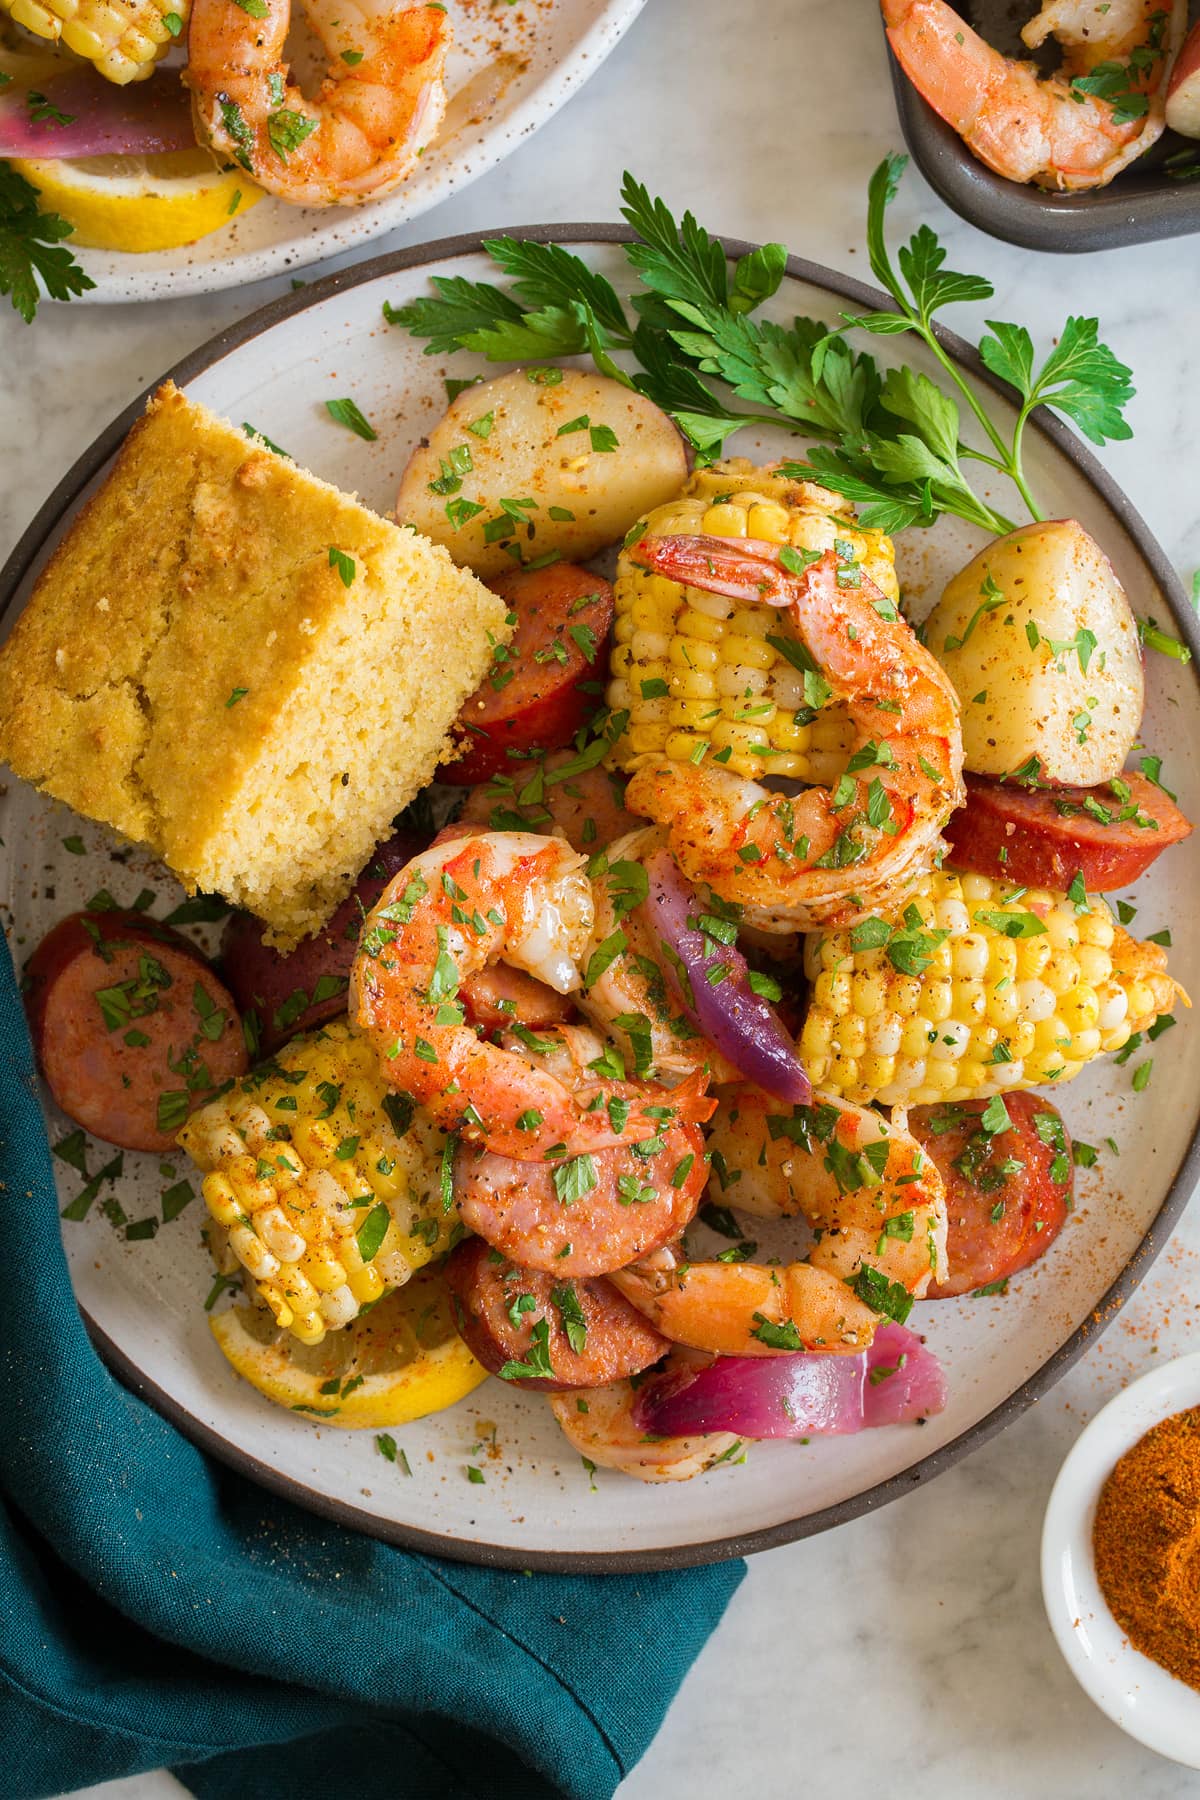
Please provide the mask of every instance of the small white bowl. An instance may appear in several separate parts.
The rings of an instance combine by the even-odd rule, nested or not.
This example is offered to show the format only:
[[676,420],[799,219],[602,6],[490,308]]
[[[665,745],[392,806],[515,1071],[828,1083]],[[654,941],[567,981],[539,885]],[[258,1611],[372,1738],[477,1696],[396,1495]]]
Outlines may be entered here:
[[1095,1572],[1092,1541],[1094,1519],[1101,1487],[1117,1462],[1150,1428],[1172,1414],[1200,1405],[1200,1353],[1191,1353],[1152,1370],[1110,1401],[1085,1428],[1064,1462],[1051,1492],[1043,1528],[1041,1564],[1043,1595],[1049,1623],[1068,1666],[1092,1701],[1128,1735],[1156,1752],[1192,1769],[1200,1769],[1200,1693],[1131,1647],[1104,1600]]

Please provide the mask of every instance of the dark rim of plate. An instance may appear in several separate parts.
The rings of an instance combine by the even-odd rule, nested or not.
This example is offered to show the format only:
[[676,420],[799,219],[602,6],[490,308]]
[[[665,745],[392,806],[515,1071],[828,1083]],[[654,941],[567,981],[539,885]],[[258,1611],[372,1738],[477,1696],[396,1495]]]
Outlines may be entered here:
[[[571,1573],[635,1573],[697,1566],[764,1550],[829,1529],[878,1508],[936,1476],[1005,1428],[1051,1388],[1098,1338],[1144,1279],[1200,1180],[1200,1099],[1192,1138],[1155,1218],[1121,1274],[1089,1310],[1086,1320],[1041,1367],[993,1410],[949,1443],[901,1472],[814,1514],[751,1531],[663,1549],[580,1552],[536,1550],[446,1536],[380,1518],[349,1503],[329,1498],[230,1444],[147,1377],[85,1312],[84,1318],[97,1349],[118,1377],[205,1451],[267,1488],[313,1512],[409,1550],[497,1567]],[[608,224],[567,223],[516,227],[443,239],[373,258],[276,299],[185,357],[144,389],[80,456],[40,508],[0,571],[0,622],[52,533],[112,455],[163,379],[183,386],[228,354],[284,321],[358,286],[429,264],[481,252],[484,239],[502,235],[581,246],[632,242],[635,235],[628,227]],[[1058,418],[1039,408],[1029,424],[1081,473],[1127,533],[1163,595],[1179,632],[1193,652],[1192,676],[1200,698],[1200,624],[1167,557],[1130,501],[1087,448]],[[888,309],[887,296],[866,284],[793,255],[787,262],[787,275],[848,303],[856,311]],[[967,342],[938,326],[936,335],[947,352],[979,382],[1010,398]],[[721,241],[732,259],[758,246],[727,237]]]

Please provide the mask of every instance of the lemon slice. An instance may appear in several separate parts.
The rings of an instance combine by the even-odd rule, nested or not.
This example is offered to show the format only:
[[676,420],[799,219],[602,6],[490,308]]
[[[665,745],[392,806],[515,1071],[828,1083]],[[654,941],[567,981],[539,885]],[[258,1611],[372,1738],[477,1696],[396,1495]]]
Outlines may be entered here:
[[343,1329],[329,1332],[319,1345],[305,1346],[278,1329],[266,1308],[237,1305],[210,1320],[213,1334],[232,1367],[266,1397],[280,1405],[339,1427],[365,1429],[400,1425],[452,1406],[486,1379],[487,1374],[457,1334],[441,1269],[419,1271],[406,1285],[393,1291]]
[[146,252],[178,248],[217,230],[263,197],[263,191],[240,171],[221,171],[209,151],[198,148],[140,156],[102,156],[69,160],[13,159],[13,166],[40,191],[45,209],[62,215],[75,229],[71,244],[127,252]]

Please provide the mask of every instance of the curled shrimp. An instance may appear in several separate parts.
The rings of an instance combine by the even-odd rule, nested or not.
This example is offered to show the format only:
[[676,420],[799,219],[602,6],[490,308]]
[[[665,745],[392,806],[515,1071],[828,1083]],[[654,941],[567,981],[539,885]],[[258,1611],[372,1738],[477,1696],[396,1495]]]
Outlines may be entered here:
[[945,0],[881,0],[889,43],[915,88],[985,164],[1006,178],[1055,190],[1076,191],[1103,186],[1158,139],[1165,125],[1165,78],[1179,41],[1187,9],[1182,0],[1049,0],[1022,29],[1023,42],[1034,50],[1052,36],[1063,48],[1062,68],[1045,78],[1033,64],[1006,57],[978,36]]
[[[694,1216],[708,1175],[703,1136],[698,1125],[663,1116],[656,1136],[643,1142],[620,1144],[569,1164],[521,1162],[474,1145],[461,1146],[454,1163],[454,1196],[464,1225],[515,1264],[565,1277],[602,1275],[622,1266],[677,1238]],[[530,1053],[542,1068],[573,1089],[595,1083],[592,1070],[605,1053],[604,1042],[588,1028],[566,1025],[540,1035]],[[637,1101],[640,1091],[634,1083],[613,1083],[608,1091],[610,1108]]]
[[803,1349],[853,1353],[867,1348],[884,1316],[900,1320],[946,1266],[947,1213],[944,1186],[935,1165],[910,1135],[869,1109],[817,1094],[812,1106],[788,1107],[747,1084],[724,1097],[709,1135],[709,1149],[733,1205],[767,1216],[803,1215],[817,1232],[808,1260],[780,1266],[687,1261],[675,1248],[660,1251],[610,1278],[668,1339],[712,1352],[735,1355],[762,1355]]
[[[548,1395],[550,1406],[563,1433],[576,1451],[593,1463],[650,1482],[687,1480],[712,1468],[730,1455],[741,1441],[734,1433],[724,1432],[673,1438],[650,1437],[633,1419],[635,1389],[628,1379],[591,1389]],[[661,1366],[665,1371],[691,1360],[684,1351],[675,1351]]]
[[380,198],[403,181],[434,134],[444,111],[443,65],[452,34],[444,6],[389,6],[378,0],[306,0],[305,12],[329,57],[328,71],[314,99],[308,99],[292,81],[283,53],[291,16],[290,0],[192,0],[185,81],[191,90],[197,140],[246,169],[264,189],[291,203],[310,206],[355,205]]
[[740,1073],[686,1017],[677,988],[678,977],[673,971],[646,901],[628,902],[647,892],[644,874],[639,881],[642,859],[665,843],[662,831],[645,825],[614,842],[592,886],[594,911],[591,935],[583,963],[589,977],[577,1000],[580,1010],[597,1026],[613,1038],[629,1064],[670,1084],[699,1069],[717,1083],[740,1079]]
[[463,980],[498,958],[530,972],[559,994],[575,992],[582,982],[577,960],[591,928],[592,899],[582,857],[558,839],[519,833],[488,833],[443,840],[415,858],[394,877],[363,924],[351,977],[350,1011],[358,1026],[372,1038],[388,1085],[411,1095],[443,1127],[521,1161],[555,1160],[656,1137],[665,1103],[679,1120],[697,1122],[710,1117],[714,1104],[702,1098],[707,1078],[700,1074],[673,1091],[639,1083],[634,1098],[601,1072],[575,1089],[516,1049],[484,1040],[466,1022],[458,991]]
[[713,764],[648,759],[635,770],[627,788],[627,805],[665,826],[670,847],[685,875],[742,907],[747,924],[773,932],[850,921],[864,911],[900,902],[908,886],[933,865],[945,821],[963,800],[961,727],[958,701],[948,677],[886,596],[854,565],[842,566],[831,551],[796,574],[795,553],[766,542],[705,537],[642,538],[632,556],[649,569],[695,588],[780,608],[780,625],[815,665],[832,696],[844,700],[853,729],[852,755],[835,788],[811,787],[793,798],[779,795]]

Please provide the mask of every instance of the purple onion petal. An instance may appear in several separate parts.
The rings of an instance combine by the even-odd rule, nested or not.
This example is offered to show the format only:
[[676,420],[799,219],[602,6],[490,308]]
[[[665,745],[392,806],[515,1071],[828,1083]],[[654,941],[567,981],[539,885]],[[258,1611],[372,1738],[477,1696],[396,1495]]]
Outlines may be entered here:
[[884,1425],[910,1422],[944,1410],[948,1388],[939,1362],[915,1334],[891,1322],[881,1327],[868,1351],[853,1356],[804,1351],[769,1357],[718,1357],[709,1365],[679,1368],[646,1381],[636,1392],[633,1419],[640,1430],[669,1438],[727,1431],[752,1439],[848,1434]]
[[[165,71],[146,81],[119,86],[98,77],[91,69],[78,69],[51,78],[35,90],[41,99],[31,103],[25,87],[15,82],[0,99],[0,157],[69,159],[102,155],[140,155],[194,148],[196,142],[188,98],[176,71]],[[69,122],[57,123],[52,116],[34,117],[43,100]]]
[[[652,851],[643,861],[650,891],[643,910],[656,931],[678,958],[687,975],[687,989],[677,977],[683,1007],[689,1018],[741,1074],[771,1095],[794,1104],[808,1104],[812,1096],[811,1084],[800,1062],[793,1041],[770,1004],[750,987],[747,959],[735,947],[717,943],[687,922],[704,910],[667,849]],[[708,979],[705,971],[721,966],[729,972],[716,986]]]

